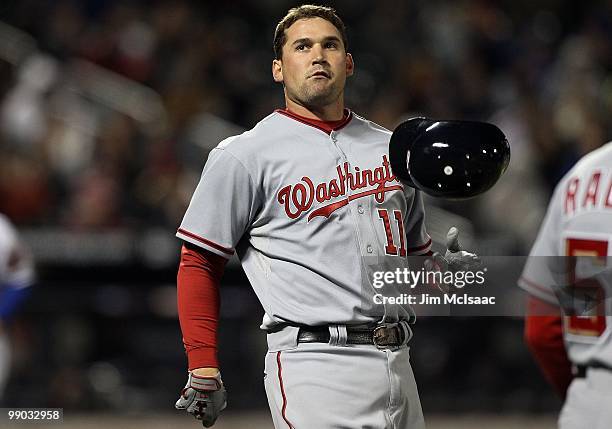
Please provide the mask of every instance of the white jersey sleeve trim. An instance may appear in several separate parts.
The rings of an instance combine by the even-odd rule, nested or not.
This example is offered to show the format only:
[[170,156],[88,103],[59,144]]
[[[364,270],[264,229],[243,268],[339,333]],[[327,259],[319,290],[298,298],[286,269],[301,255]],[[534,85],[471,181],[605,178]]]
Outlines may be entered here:
[[235,253],[234,249],[228,248],[220,245],[212,241],[193,233],[186,230],[180,227],[177,231],[176,236],[181,239],[203,248],[228,259]]
[[535,282],[526,278],[525,276],[521,276],[517,282],[519,287],[527,292],[532,295],[543,300],[548,303],[555,305],[559,305],[559,301],[555,295],[550,289]]

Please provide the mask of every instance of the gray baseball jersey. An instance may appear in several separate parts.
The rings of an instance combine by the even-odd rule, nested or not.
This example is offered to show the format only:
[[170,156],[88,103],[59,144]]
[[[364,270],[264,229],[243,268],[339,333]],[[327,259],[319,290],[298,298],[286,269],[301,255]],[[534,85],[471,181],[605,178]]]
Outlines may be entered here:
[[[612,142],[582,158],[559,183],[550,202],[547,213],[518,285],[531,294],[555,305],[561,304],[559,298],[567,297],[567,291],[554,290],[562,282],[557,273],[573,276],[565,284],[575,284],[571,291],[572,304],[582,304],[589,295],[599,302],[586,312],[564,318],[564,337],[569,358],[573,363],[585,365],[599,363],[612,367],[612,335],[610,327],[612,323],[612,310],[610,297],[612,292],[611,270],[612,240]],[[550,258],[540,258],[540,256],[568,256],[577,257],[575,264],[568,271],[555,269]],[[562,263],[567,264],[570,259],[564,258]]]
[[391,172],[388,157],[388,144],[391,132],[349,111],[347,121],[330,133],[285,111],[277,110],[262,120],[251,130],[223,141],[210,154],[197,187],[177,234],[182,239],[227,258],[236,253],[265,311],[262,328],[269,329],[280,324],[312,325],[369,323],[381,320],[394,321],[411,317],[413,311],[406,306],[374,304],[371,276],[373,270],[393,270],[406,265],[406,255],[424,254],[430,250],[431,240],[425,231],[423,203],[419,191],[402,185]]

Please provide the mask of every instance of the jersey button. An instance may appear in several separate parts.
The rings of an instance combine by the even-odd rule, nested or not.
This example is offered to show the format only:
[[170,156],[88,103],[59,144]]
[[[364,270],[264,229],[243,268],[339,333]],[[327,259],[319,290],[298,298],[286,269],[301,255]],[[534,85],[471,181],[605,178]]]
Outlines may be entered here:
[[359,205],[358,208],[358,212],[359,214],[363,214],[364,213],[364,209],[362,205]]
[[369,244],[366,248],[366,249],[368,253],[372,253],[373,251],[373,247],[370,245]]

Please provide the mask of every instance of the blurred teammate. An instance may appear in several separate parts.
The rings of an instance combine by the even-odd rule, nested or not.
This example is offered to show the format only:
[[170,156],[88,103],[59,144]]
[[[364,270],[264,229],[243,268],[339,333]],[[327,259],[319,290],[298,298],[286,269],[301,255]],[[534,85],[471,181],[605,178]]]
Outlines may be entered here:
[[612,427],[612,326],[610,298],[612,291],[612,143],[608,143],[581,159],[556,187],[545,218],[519,283],[529,294],[525,335],[528,346],[548,380],[565,400],[559,419],[560,429],[606,429]]
[[[272,67],[273,80],[283,84],[286,108],[276,110],[249,131],[221,142],[210,154],[203,173],[177,234],[184,242],[178,276],[179,316],[189,363],[189,380],[176,405],[197,417],[208,427],[213,424],[226,402],[217,360],[218,288],[226,261],[236,253],[265,311],[262,327],[267,333],[268,351],[265,360],[265,387],[275,428],[309,428],[358,427],[416,429],[424,427],[420,402],[409,359],[410,324],[415,318],[411,307],[373,301],[372,270],[391,271],[407,265],[407,256],[428,254],[432,243],[424,227],[424,209],[420,191],[401,184],[391,171],[389,163],[389,143],[391,132],[349,111],[344,105],[344,84],[355,68],[347,47],[344,25],[331,8],[305,5],[290,11],[277,27],[274,40],[275,56]],[[457,258],[472,261],[473,255],[458,249],[456,228],[448,241]]]
[[34,279],[34,269],[32,259],[19,239],[17,232],[7,218],[0,214],[0,403],[8,379],[11,362],[11,351],[8,333],[8,325],[19,306],[27,296]]

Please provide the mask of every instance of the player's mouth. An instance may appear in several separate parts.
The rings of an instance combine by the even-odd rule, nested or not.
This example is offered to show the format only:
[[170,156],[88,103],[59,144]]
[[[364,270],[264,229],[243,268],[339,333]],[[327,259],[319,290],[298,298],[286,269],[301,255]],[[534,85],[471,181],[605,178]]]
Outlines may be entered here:
[[310,75],[309,77],[312,78],[323,78],[330,79],[332,75],[324,70],[318,70]]

